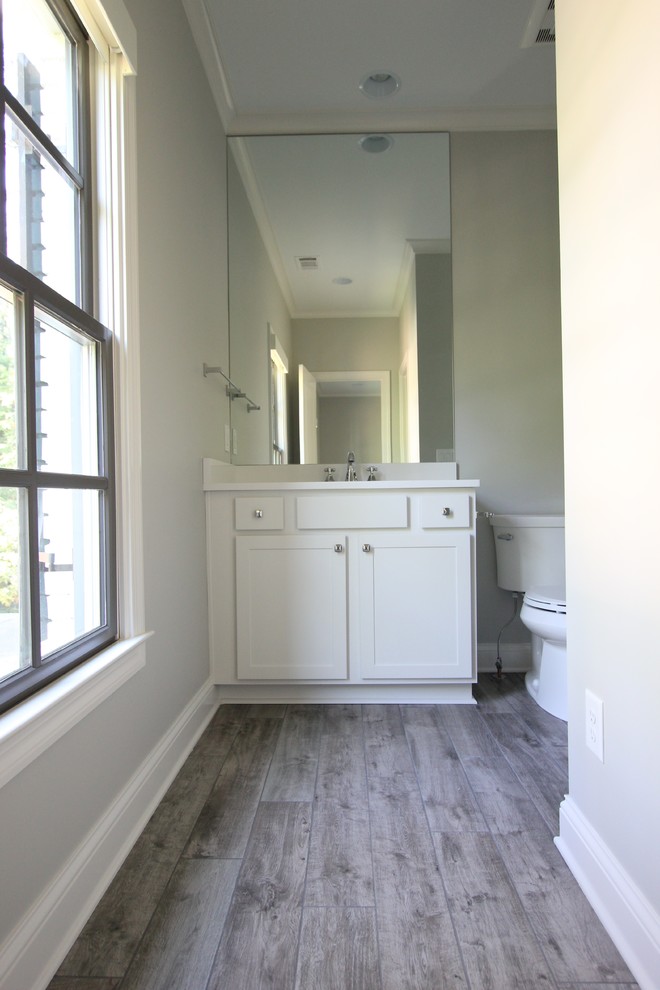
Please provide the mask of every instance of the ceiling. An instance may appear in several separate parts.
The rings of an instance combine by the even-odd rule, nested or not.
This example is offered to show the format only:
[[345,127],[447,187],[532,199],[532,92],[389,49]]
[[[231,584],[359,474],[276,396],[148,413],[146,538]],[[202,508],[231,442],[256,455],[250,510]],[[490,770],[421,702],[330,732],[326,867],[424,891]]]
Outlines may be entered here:
[[[473,129],[553,126],[555,101],[554,44],[546,43],[526,45],[548,13],[548,0],[246,0],[182,0],[227,133],[258,133],[315,130],[346,130],[386,119],[389,129]],[[385,69],[401,78],[400,90],[386,100],[367,99],[358,87],[364,75]]]
[[[449,136],[445,133],[422,133],[393,134],[391,147],[379,154],[363,152],[358,134],[278,135],[231,137],[229,142],[272,266],[293,318],[318,317],[398,317],[408,283],[414,254],[450,253]],[[234,183],[230,180],[229,215],[230,248],[235,224],[242,226],[234,207]]]
[[[309,170],[299,148],[293,146],[290,162],[275,145],[254,146],[243,157],[246,171],[252,175],[250,200],[292,316],[396,314],[410,256],[405,244],[426,240],[449,242],[448,195],[433,200],[438,219],[431,216],[432,163],[426,170],[419,155],[405,161],[403,144],[396,132],[554,128],[555,119],[554,43],[536,41],[539,30],[550,26],[554,38],[554,0],[182,0],[227,135],[352,134],[348,158],[337,159],[327,144],[315,163],[324,173]],[[402,80],[399,90],[384,99],[367,98],[359,84],[370,72],[392,72]],[[356,132],[393,134],[396,144],[385,154],[355,154]],[[360,194],[352,170],[363,168],[369,158],[389,180],[381,187],[373,178]],[[296,257],[317,255],[322,266],[314,273],[296,271]],[[422,197],[414,215],[405,216],[403,190],[412,204],[415,186]],[[349,234],[339,223],[340,211],[353,221]],[[332,280],[346,276],[354,281],[342,287]],[[292,197],[298,205],[297,220],[291,209]],[[364,239],[378,229],[378,241]]]

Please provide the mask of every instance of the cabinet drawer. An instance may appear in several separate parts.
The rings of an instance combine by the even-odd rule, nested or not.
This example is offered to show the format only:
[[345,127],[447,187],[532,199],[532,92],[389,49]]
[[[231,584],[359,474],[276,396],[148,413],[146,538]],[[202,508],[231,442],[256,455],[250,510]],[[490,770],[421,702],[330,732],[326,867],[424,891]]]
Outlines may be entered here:
[[283,497],[273,497],[259,498],[253,497],[235,498],[235,529],[240,530],[282,530],[284,525],[284,512]]
[[470,527],[470,495],[463,493],[442,493],[444,494],[422,496],[420,502],[420,526],[425,529],[464,528]]
[[297,516],[297,525],[299,529],[406,528],[408,524],[408,500],[406,495],[345,495],[310,497],[300,497],[296,498]]

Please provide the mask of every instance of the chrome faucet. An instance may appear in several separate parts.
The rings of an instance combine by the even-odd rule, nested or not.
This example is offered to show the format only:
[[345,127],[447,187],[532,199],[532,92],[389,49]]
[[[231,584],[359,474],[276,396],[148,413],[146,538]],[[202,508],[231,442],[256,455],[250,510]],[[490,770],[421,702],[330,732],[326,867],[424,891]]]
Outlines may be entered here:
[[347,460],[346,481],[357,481],[357,474],[355,468],[354,469],[355,455],[353,451],[349,451],[347,455]]

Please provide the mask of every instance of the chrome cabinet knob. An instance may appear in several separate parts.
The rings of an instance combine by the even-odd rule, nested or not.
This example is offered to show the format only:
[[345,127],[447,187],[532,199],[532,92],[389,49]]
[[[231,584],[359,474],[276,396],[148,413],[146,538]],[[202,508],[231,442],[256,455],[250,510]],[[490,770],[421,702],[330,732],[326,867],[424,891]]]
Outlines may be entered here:
[[344,551],[344,545],[340,543],[336,543],[334,546],[334,551],[337,553],[343,553]]
[[447,506],[446,505],[443,509],[443,516],[450,516],[451,514],[451,508]]
[[362,548],[363,552],[367,553],[371,551],[372,547],[369,543],[363,543]]
[[261,509],[255,509],[254,514],[256,518],[263,518],[263,510]]

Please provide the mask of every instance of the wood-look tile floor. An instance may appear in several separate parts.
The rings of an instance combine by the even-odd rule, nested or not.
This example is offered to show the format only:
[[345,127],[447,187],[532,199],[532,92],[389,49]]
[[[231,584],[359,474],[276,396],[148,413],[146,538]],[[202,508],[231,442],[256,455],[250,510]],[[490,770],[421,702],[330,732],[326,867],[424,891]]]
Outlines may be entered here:
[[566,726],[534,705],[517,674],[498,681],[483,675],[474,693],[479,706],[354,705],[222,706],[188,759],[50,985],[50,990],[409,990],[559,990],[630,990],[636,983],[552,843],[558,828],[558,809],[567,787]]

